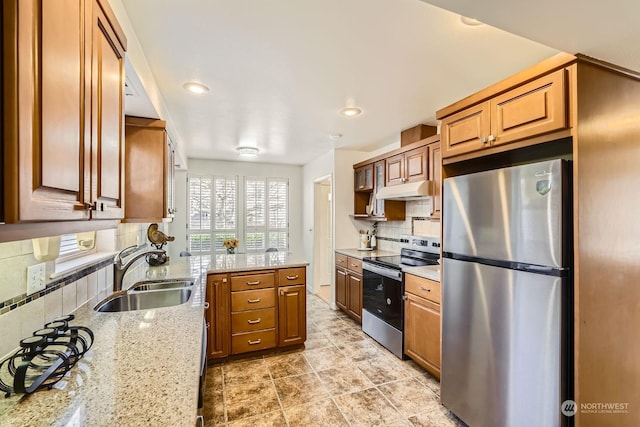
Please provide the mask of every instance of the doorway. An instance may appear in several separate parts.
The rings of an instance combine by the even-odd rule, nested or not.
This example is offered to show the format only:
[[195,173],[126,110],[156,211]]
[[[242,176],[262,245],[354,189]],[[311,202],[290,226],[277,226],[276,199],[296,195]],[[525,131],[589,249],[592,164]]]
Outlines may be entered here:
[[332,272],[333,236],[332,203],[332,177],[329,175],[316,179],[314,183],[314,280],[314,288],[313,293],[317,295],[332,307],[332,292],[331,287],[333,275]]

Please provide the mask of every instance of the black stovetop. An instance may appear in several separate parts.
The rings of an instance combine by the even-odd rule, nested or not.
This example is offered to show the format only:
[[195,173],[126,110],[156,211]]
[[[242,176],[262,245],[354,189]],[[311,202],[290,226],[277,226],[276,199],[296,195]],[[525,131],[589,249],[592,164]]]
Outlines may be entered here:
[[401,251],[401,255],[370,257],[363,258],[363,262],[368,262],[380,266],[390,268],[397,270],[401,270],[403,266],[415,266],[438,265],[438,261],[439,255],[431,253],[415,250],[403,248]]

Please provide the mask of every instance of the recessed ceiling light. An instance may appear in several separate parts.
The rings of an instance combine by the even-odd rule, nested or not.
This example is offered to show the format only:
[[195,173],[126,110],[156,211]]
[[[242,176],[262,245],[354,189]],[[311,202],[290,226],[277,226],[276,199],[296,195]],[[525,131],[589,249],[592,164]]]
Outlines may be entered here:
[[259,150],[257,147],[245,146],[240,146],[236,148],[236,150],[241,157],[252,158],[254,158],[258,156]]
[[329,135],[329,139],[336,141],[342,138],[344,136],[340,133],[334,133]]
[[466,25],[469,26],[477,26],[482,25],[484,24],[480,21],[474,18],[463,16],[461,14],[461,22]]
[[344,116],[347,117],[354,117],[358,116],[362,114],[362,109],[361,109],[357,107],[347,107],[342,109],[339,113]]
[[194,82],[188,82],[184,84],[183,83],[183,88],[188,91],[194,93],[199,94],[203,94],[209,92],[209,88],[206,86],[200,83]]

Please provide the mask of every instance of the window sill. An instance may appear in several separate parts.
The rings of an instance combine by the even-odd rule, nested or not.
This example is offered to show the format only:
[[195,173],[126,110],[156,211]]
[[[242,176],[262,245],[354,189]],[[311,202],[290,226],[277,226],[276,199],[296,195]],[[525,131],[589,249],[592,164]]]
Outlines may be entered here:
[[75,258],[64,262],[56,263],[54,273],[50,274],[50,279],[55,279],[69,275],[77,271],[97,263],[106,259],[113,258],[117,252],[96,252],[98,253],[93,253],[86,256]]

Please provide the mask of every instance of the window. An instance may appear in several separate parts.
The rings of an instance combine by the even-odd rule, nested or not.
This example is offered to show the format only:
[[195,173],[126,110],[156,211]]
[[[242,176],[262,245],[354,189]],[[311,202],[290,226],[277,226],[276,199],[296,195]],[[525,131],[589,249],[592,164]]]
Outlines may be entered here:
[[246,229],[246,251],[263,251],[268,248],[272,247],[285,250],[288,246],[288,180],[272,178],[246,178],[245,183]]
[[56,261],[64,261],[86,255],[95,252],[95,231],[61,235],[60,244],[60,251]]
[[225,239],[237,237],[240,241],[240,252],[262,252],[271,247],[282,249],[288,249],[288,180],[280,178],[205,176],[190,176],[188,180],[189,198],[188,250],[193,253],[223,252],[225,248],[221,245]]

